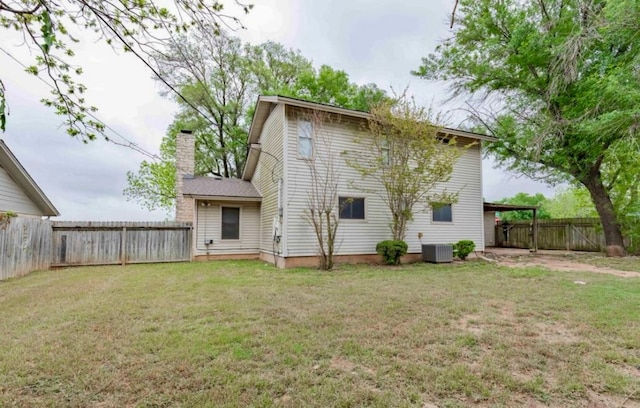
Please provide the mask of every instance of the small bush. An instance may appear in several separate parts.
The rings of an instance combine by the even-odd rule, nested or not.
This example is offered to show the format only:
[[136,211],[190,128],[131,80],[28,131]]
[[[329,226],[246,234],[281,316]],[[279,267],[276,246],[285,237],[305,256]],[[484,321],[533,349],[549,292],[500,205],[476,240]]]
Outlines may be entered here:
[[464,261],[470,253],[475,250],[475,243],[470,240],[462,240],[452,245],[453,249],[458,258]]
[[399,240],[386,240],[379,242],[376,246],[376,252],[381,255],[385,263],[391,265],[396,265],[400,264],[400,258],[408,252],[408,246],[406,242]]

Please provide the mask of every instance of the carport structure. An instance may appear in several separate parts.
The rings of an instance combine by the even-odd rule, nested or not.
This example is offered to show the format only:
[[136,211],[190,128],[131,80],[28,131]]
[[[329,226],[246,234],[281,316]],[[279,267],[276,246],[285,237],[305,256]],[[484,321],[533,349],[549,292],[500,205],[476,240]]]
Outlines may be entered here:
[[[532,219],[532,241],[531,250],[536,253],[538,249],[538,220],[537,216],[538,206],[521,205],[517,205],[496,203],[484,202],[483,205],[483,210],[484,214],[490,213],[501,212],[515,211],[524,210],[528,210],[532,211],[533,218]],[[494,229],[494,235],[495,233],[495,227]]]

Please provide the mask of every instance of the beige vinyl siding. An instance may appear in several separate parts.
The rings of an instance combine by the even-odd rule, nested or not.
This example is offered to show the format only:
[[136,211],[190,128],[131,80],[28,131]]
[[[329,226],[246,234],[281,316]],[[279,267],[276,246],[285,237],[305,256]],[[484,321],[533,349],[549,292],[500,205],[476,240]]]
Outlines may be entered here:
[[[323,125],[321,140],[314,140],[314,155],[332,154],[340,176],[339,185],[339,196],[365,197],[365,220],[341,220],[337,236],[337,254],[374,254],[376,243],[382,240],[391,238],[389,226],[390,218],[388,209],[380,197],[374,193],[361,191],[379,189],[372,179],[365,180],[346,164],[343,152],[363,148],[353,140],[358,135],[363,136],[364,121],[352,118],[333,118],[332,123]],[[444,224],[432,223],[430,211],[426,206],[416,206],[415,211],[415,219],[409,226],[406,238],[410,252],[421,252],[421,243],[418,237],[418,231],[423,233],[422,243],[446,243],[455,242],[461,239],[470,239],[476,242],[478,250],[483,250],[483,229],[481,183],[481,157],[479,144],[467,149],[457,163],[451,181],[445,185],[449,191],[460,191],[459,201],[453,205],[453,222]],[[285,230],[288,240],[286,256],[307,256],[316,254],[317,243],[312,228],[304,218],[307,196],[306,188],[310,182],[309,161],[297,159],[297,124],[296,119],[300,112],[293,108],[287,108],[287,144],[288,148],[287,169],[287,195],[285,203],[287,214],[287,223]],[[351,187],[355,183],[359,188]]]
[[[484,229],[481,176],[482,177],[480,142],[476,142],[472,146],[466,149],[456,164],[450,181],[444,186],[448,192],[458,192],[458,201],[452,205],[452,223],[445,223],[433,222],[430,205],[425,210],[425,206],[414,208],[415,212],[414,221],[408,226],[406,238],[410,252],[421,252],[421,244],[454,243],[460,240],[473,240],[477,251],[484,251]],[[459,144],[470,144],[469,140],[459,139]],[[421,241],[418,237],[420,231],[423,235]]]
[[[315,162],[323,162],[329,154],[333,159],[333,163],[339,175],[339,196],[365,197],[365,220],[340,220],[340,225],[338,229],[336,249],[338,254],[358,254],[375,253],[375,243],[371,247],[371,242],[388,238],[388,219],[380,198],[369,193],[365,193],[350,186],[350,181],[357,181],[359,187],[367,189],[376,187],[372,181],[361,181],[360,176],[351,168],[347,166],[342,152],[360,148],[354,141],[355,136],[362,134],[361,129],[365,122],[355,118],[332,116],[330,120],[319,129],[314,130],[313,150]],[[288,215],[286,228],[287,242],[287,256],[304,256],[316,254],[317,241],[312,228],[304,218],[307,205],[307,189],[310,184],[310,166],[314,165],[313,161],[298,159],[297,153],[298,149],[297,118],[301,111],[290,107],[287,112],[288,143],[287,192],[285,207]],[[382,237],[376,240],[371,237]]]
[[[260,234],[260,204],[256,202],[231,202],[209,201],[207,206],[204,201],[197,201],[197,221],[195,234],[196,238],[195,247],[195,256],[202,255],[258,253]],[[236,240],[221,240],[221,207],[240,207],[240,239]],[[204,243],[209,240],[213,240],[213,244],[208,246]]]
[[485,242],[485,247],[490,247],[495,246],[495,212],[490,211],[484,213],[484,226],[485,234],[484,238]]
[[274,108],[265,123],[260,138],[262,152],[252,181],[262,196],[260,223],[261,228],[259,248],[263,251],[272,252],[273,248],[272,230],[274,218],[278,216],[278,182],[282,178],[284,162],[283,155],[284,111],[284,105],[280,104]]
[[4,168],[0,167],[0,211],[11,211],[22,214],[41,216],[43,213],[36,205],[26,194],[22,189],[11,177]]

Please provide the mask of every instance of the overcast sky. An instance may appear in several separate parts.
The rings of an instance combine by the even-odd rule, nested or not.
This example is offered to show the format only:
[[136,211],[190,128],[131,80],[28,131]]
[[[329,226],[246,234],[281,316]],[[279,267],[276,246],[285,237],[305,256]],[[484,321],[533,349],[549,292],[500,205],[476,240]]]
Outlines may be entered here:
[[[373,82],[384,88],[404,89],[407,85],[420,103],[433,104],[451,115],[455,127],[463,116],[455,111],[456,105],[443,103],[447,95],[445,85],[431,83],[411,76],[409,72],[419,66],[421,57],[433,51],[436,45],[449,34],[449,16],[455,0],[378,0],[374,2],[366,0],[254,0],[255,7],[248,16],[241,17],[246,29],[236,32],[243,40],[256,43],[272,40],[299,50],[317,66],[324,64],[346,71],[352,80],[361,84]],[[162,220],[168,218],[163,211],[149,212],[136,203],[127,201],[122,192],[126,185],[126,171],[136,171],[145,157],[134,150],[100,140],[86,144],[66,136],[61,119],[38,101],[49,93],[46,85],[23,72],[22,68],[0,50],[0,75],[6,86],[10,109],[6,133],[0,135],[61,213],[61,220]],[[119,133],[151,152],[157,153],[162,138],[177,109],[173,103],[159,96],[157,86],[144,66],[131,55],[119,54],[89,36],[82,36],[83,42],[78,46],[76,62],[84,67],[83,83],[89,87],[88,100],[99,107],[98,117]],[[520,192],[552,194],[552,190],[546,186],[523,178],[514,178],[498,169],[493,169],[491,160],[485,160],[483,167],[483,193],[486,200],[495,200]],[[1,31],[0,47],[22,58],[28,55],[20,43],[20,37]],[[112,134],[114,140],[125,142]]]

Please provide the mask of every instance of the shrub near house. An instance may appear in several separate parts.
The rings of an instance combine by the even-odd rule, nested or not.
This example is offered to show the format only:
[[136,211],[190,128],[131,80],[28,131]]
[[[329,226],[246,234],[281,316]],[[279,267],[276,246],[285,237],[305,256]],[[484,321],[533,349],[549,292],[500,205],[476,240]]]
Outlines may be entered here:
[[475,243],[470,240],[461,240],[453,245],[454,254],[461,260],[465,261],[469,254],[475,250]]
[[389,265],[399,265],[401,257],[405,255],[408,250],[408,246],[406,242],[399,240],[386,240],[379,242],[376,246],[376,252],[382,257],[384,262]]

